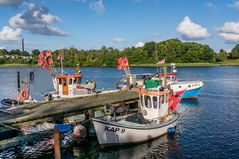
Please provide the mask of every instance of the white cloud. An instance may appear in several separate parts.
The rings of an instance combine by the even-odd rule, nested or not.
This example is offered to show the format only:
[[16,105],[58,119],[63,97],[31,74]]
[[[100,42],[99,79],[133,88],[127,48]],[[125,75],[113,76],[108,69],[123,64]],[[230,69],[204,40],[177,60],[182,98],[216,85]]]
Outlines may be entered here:
[[38,6],[32,3],[28,4],[28,10],[18,14],[10,18],[9,23],[11,27],[14,27],[29,30],[31,33],[36,34],[46,35],[53,36],[66,36],[67,34],[63,31],[58,28],[51,26],[50,27],[50,23],[55,22],[62,22],[62,20],[58,17],[54,15],[51,14],[48,9],[44,7]]
[[228,53],[230,53],[232,49],[233,48],[227,48],[224,50]]
[[215,4],[211,2],[207,3],[206,2],[206,6],[209,8],[216,9],[218,9],[218,6]]
[[105,10],[105,6],[104,5],[103,0],[100,0],[90,3],[90,8],[94,10],[99,14],[104,14]]
[[127,40],[122,38],[116,38],[118,37],[114,38],[113,37],[112,42],[119,43],[127,42]]
[[145,46],[144,45],[144,43],[142,42],[138,42],[135,46],[136,48],[141,47]]
[[21,29],[18,28],[15,30],[7,26],[4,26],[2,30],[0,32],[0,40],[3,41],[15,41],[19,40],[21,33]]
[[22,4],[22,2],[25,0],[0,0],[0,6],[10,7],[14,7],[15,8]]
[[228,7],[239,9],[239,0],[234,0],[232,4],[228,4]]
[[202,40],[208,38],[210,35],[207,30],[208,29],[204,28],[201,26],[197,24],[192,22],[188,16],[185,16],[182,22],[178,25],[177,30],[177,32],[181,34],[183,39],[188,40]]
[[6,47],[1,47],[0,45],[0,50],[6,49]]
[[226,42],[230,42],[235,43],[239,42],[239,22],[225,22],[223,27],[219,27],[214,29],[218,32],[218,35],[223,38]]

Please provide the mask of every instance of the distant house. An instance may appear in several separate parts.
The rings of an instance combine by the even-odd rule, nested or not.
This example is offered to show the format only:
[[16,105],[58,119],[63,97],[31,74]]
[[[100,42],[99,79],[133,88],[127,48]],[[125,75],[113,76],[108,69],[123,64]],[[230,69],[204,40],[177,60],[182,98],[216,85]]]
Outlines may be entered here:
[[0,55],[0,59],[5,58],[5,56],[4,55]]
[[12,56],[8,55],[5,55],[5,58],[10,58]]
[[31,57],[29,56],[21,56],[18,58],[25,59],[31,59]]

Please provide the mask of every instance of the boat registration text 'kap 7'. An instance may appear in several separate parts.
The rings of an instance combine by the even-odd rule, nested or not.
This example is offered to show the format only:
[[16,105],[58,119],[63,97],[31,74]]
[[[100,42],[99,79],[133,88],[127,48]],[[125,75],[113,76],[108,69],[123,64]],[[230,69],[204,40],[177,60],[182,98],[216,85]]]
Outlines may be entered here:
[[106,131],[113,132],[117,132],[124,133],[125,131],[124,127],[123,129],[121,128],[108,126],[107,127],[106,125],[104,130]]

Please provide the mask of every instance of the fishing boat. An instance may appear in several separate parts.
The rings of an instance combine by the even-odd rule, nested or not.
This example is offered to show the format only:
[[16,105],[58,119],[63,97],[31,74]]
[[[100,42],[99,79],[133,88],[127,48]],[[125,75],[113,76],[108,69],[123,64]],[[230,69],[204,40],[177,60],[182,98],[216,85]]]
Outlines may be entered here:
[[45,98],[47,101],[52,100],[56,100],[69,98],[73,98],[86,96],[93,95],[97,93],[103,93],[114,92],[112,91],[96,91],[96,81],[94,80],[88,80],[83,83],[82,84],[82,79],[83,75],[79,67],[79,64],[76,69],[75,73],[71,74],[66,73],[63,69],[62,55],[59,54],[57,58],[60,60],[61,68],[61,73],[57,73],[56,69],[54,67],[52,57],[52,52],[49,50],[45,51],[43,51],[39,53],[38,60],[38,64],[43,68],[47,69],[50,74],[51,75],[54,88],[54,91],[49,92],[45,94]]
[[[177,72],[176,67],[174,63],[170,63],[172,64],[169,64],[169,72],[167,74],[167,80],[170,85],[171,89],[175,92],[181,91],[186,89],[186,90],[182,98],[185,99],[187,99],[198,98],[198,97],[200,94],[203,87],[203,82],[199,80],[194,81],[190,80],[177,80],[176,76]],[[161,73],[161,77],[163,76]]]
[[[190,80],[179,80],[176,78],[177,72],[176,66],[173,62],[167,66],[169,68],[169,72],[168,69],[164,69],[166,70],[165,74],[167,74],[166,78],[164,79],[164,73],[162,70],[154,74],[150,73],[138,74],[131,74],[129,65],[128,60],[126,57],[122,57],[118,59],[118,65],[119,63],[118,69],[120,70],[124,70],[125,74],[117,84],[116,88],[121,89],[131,89],[131,88],[143,86],[145,84],[145,80],[149,79],[156,80],[161,79],[159,80],[167,80],[167,82],[170,87],[173,91],[174,92],[179,92],[183,90],[186,90],[182,98],[183,99],[185,99],[198,98],[200,94],[203,87],[203,82],[199,80],[194,81]],[[122,84],[118,84],[118,83],[120,83]]]
[[13,106],[21,105],[26,104],[39,102],[37,100],[33,99],[31,95],[34,82],[34,72],[30,72],[29,77],[29,82],[27,79],[23,80],[20,79],[20,72],[17,72],[17,81],[18,89],[17,87],[18,94],[17,92],[17,97],[11,98],[6,98],[1,100],[1,104],[3,108],[4,108],[8,107]]
[[180,117],[180,113],[176,109],[181,100],[181,98],[185,90],[175,93],[169,88],[168,88],[165,83],[162,87],[162,80],[155,80],[149,79],[143,87],[138,89],[137,91],[139,95],[139,105],[140,111],[134,114],[122,117],[120,120],[116,120],[115,115],[111,115],[106,117],[98,118],[92,118],[92,120],[96,133],[99,143],[101,147],[114,146],[119,145],[132,144],[144,142],[157,138],[163,135],[168,133],[170,130],[175,129],[176,124]]

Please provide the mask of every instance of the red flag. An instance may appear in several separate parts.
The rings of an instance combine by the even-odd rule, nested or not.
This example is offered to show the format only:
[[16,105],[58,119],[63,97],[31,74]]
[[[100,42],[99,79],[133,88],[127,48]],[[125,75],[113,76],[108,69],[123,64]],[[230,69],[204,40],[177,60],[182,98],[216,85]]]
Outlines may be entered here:
[[121,69],[125,70],[128,66],[128,61],[127,57],[120,57],[118,60],[118,65],[119,63],[118,68],[119,70],[123,70]]
[[48,57],[52,56],[52,54],[51,50],[47,50],[45,53],[45,56]]
[[173,111],[174,110],[175,110],[178,105],[180,102],[184,93],[186,90],[182,90],[182,91],[177,92],[173,95],[170,96],[169,100],[169,104]]
[[51,66],[53,64],[52,57],[52,52],[49,50],[48,49],[45,53],[44,51],[40,52],[40,53],[38,57],[38,65],[42,66],[42,68],[48,68],[50,64]]
[[164,64],[165,62],[165,58],[161,60],[156,64]]

